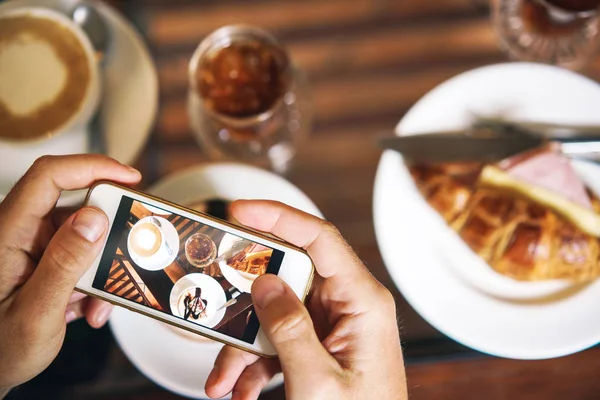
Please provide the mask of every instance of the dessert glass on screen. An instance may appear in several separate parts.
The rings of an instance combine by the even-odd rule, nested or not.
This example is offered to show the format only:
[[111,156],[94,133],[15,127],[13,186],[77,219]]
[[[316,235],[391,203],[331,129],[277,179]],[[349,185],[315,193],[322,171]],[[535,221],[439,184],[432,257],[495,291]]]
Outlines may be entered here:
[[259,28],[241,25],[221,27],[202,41],[194,53],[189,66],[188,112],[194,135],[210,158],[221,160],[233,160],[245,162],[282,173],[287,171],[294,156],[299,143],[310,129],[312,118],[309,90],[305,78],[292,63],[288,54],[272,35]]
[[492,20],[494,28],[501,43],[510,56],[518,60],[547,63],[573,69],[578,69],[584,66],[595,52],[598,44],[598,20],[600,0],[492,0]]

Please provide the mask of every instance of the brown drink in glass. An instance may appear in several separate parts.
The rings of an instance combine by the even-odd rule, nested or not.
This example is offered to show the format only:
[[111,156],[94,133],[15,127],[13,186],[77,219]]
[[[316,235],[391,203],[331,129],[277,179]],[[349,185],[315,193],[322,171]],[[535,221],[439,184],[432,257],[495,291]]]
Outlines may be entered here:
[[210,35],[201,43],[192,59],[189,72],[190,90],[188,101],[188,110],[194,131],[201,145],[212,158],[242,161],[273,169],[278,172],[285,172],[294,154],[298,140],[306,133],[310,118],[305,89],[285,50],[271,35],[260,29],[246,26],[232,26],[219,29]]
[[199,66],[196,76],[199,91],[206,104],[213,112],[232,118],[246,118],[256,116],[268,111],[279,101],[288,89],[290,84],[290,67],[286,54],[270,43],[248,40],[228,44],[223,47],[218,46],[210,51]]

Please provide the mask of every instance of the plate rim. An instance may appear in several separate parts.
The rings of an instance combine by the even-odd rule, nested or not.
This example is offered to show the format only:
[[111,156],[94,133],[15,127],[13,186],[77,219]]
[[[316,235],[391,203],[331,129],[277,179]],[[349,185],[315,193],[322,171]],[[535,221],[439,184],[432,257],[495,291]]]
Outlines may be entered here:
[[[302,196],[302,203],[309,208],[312,214],[322,217],[321,212],[308,196],[296,186],[282,177],[261,169],[240,163],[224,163],[213,162],[205,164],[190,166],[174,172],[158,181],[147,190],[149,193],[160,196],[159,190],[164,190],[165,184],[178,181],[181,186],[182,180],[194,179],[195,174],[219,174],[218,170],[224,167],[232,168],[233,167],[247,169],[274,177],[279,181],[283,181],[285,185],[292,185]],[[202,388],[202,397],[199,392],[183,386],[173,379],[171,374],[159,373],[158,368],[141,363],[136,351],[124,344],[127,338],[119,336],[131,329],[131,325],[121,323],[119,317],[115,321],[111,321],[110,326],[114,336],[120,347],[127,357],[137,369],[149,379],[167,390],[192,398],[206,398]],[[174,332],[168,331],[162,326],[156,326],[162,329],[160,334],[165,339],[177,336],[178,343],[187,343],[193,346],[203,346],[207,352],[214,352],[215,357],[222,345],[216,342],[194,342]],[[264,391],[273,389],[283,383],[283,376],[279,373],[267,386]],[[199,192],[197,197],[193,199],[187,199],[184,201],[199,201],[208,199],[213,195],[209,192],[216,191],[211,188],[209,191]],[[120,309],[116,313],[126,313],[131,311]],[[160,325],[157,321],[151,320],[148,322]],[[161,196],[167,198],[169,196]]]
[[[397,288],[409,304],[425,321],[448,337],[473,349],[481,352],[496,356],[517,359],[544,359],[558,357],[584,350],[597,344],[600,340],[600,332],[597,336],[590,335],[587,341],[580,340],[578,343],[544,350],[534,350],[529,352],[506,350],[499,351],[494,345],[490,346],[477,340],[473,340],[472,335],[463,335],[455,329],[438,320],[430,311],[429,307],[422,304],[403,281],[401,273],[391,266],[389,253],[384,250],[387,246],[386,238],[382,237],[384,229],[384,219],[381,215],[385,212],[380,208],[382,192],[385,183],[383,175],[386,162],[390,163],[392,158],[400,162],[401,156],[390,150],[384,150],[379,160],[374,183],[372,212],[376,238],[386,268]],[[419,99],[400,120],[394,130],[395,135],[399,135],[411,114],[416,112],[425,102],[449,85],[466,76],[484,72],[495,69],[514,68],[519,68],[523,66],[559,72],[577,79],[586,84],[592,84],[598,89],[600,84],[584,76],[552,66],[525,62],[514,62],[488,65],[466,71],[450,78],[432,89]],[[408,130],[409,134],[419,134],[423,132]]]
[[[157,67],[150,55],[149,48],[134,24],[124,17],[120,12],[110,5],[103,2],[97,2],[95,5],[103,16],[111,29],[120,32],[119,37],[126,37],[137,50],[142,60],[142,64],[146,65],[151,76],[151,80],[144,82],[151,94],[151,98],[145,104],[148,108],[149,117],[140,123],[145,126],[139,128],[138,144],[125,146],[129,149],[128,154],[116,160],[129,165],[139,159],[151,135],[153,128],[157,121],[160,90]],[[75,0],[14,0],[6,3],[0,3],[0,9],[4,9],[24,7],[43,7],[57,10],[62,13],[64,7],[78,2]],[[65,206],[74,205],[83,200],[86,190],[78,190],[74,191],[63,191],[58,205]],[[106,95],[101,93],[101,99],[96,112],[101,120],[108,118],[103,110]],[[105,65],[101,67],[102,92],[106,83],[107,70],[110,66]],[[92,119],[86,124],[81,127],[82,131],[81,135],[89,136],[89,125]],[[116,154],[107,148],[104,155],[116,159]],[[7,180],[7,185],[11,187],[21,178],[17,175],[11,185]],[[4,199],[11,189],[4,193],[0,193],[0,202]],[[107,136],[106,127],[102,131],[103,136]],[[84,154],[90,154],[89,149],[85,149]]]
[[[175,289],[176,285],[181,281],[187,278],[192,280],[197,279],[203,279],[208,281],[212,281],[219,287],[218,292],[223,294],[224,304],[226,303],[227,299],[224,289],[221,286],[212,276],[199,272],[187,274],[182,277],[176,282],[174,284],[169,295],[169,304],[172,314],[175,315],[175,313],[173,310],[173,302],[171,298]],[[213,329],[213,327],[219,323],[224,317],[227,309],[215,309],[215,315],[222,314],[220,318],[211,326],[208,325],[198,324],[209,329]],[[179,311],[177,311],[178,317],[183,318],[179,315]],[[215,286],[211,282],[210,286],[211,285]]]

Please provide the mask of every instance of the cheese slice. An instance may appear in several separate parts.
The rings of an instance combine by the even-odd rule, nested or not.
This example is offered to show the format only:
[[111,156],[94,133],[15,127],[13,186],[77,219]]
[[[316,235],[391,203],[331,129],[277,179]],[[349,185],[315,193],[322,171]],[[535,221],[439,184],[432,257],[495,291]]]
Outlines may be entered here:
[[582,231],[592,236],[600,237],[600,215],[596,214],[593,210],[577,202],[573,201],[561,194],[542,186],[533,185],[528,182],[521,179],[517,178],[497,167],[488,165],[484,167],[481,173],[479,183],[484,186],[488,186],[511,191],[526,197],[535,202],[552,210],[565,218]]

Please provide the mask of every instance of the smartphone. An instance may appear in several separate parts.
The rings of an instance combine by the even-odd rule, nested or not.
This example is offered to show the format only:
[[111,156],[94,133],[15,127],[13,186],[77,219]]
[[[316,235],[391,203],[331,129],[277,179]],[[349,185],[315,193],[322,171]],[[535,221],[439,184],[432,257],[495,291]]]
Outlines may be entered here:
[[276,352],[262,330],[254,311],[250,292],[253,280],[265,273],[276,274],[288,284],[303,302],[311,285],[315,267],[310,258],[303,250],[284,242],[259,233],[116,184],[100,182],[89,190],[85,204],[102,209],[109,218],[110,228],[102,250],[92,266],[75,286],[77,290],[177,327],[218,341],[261,356],[275,356]]

